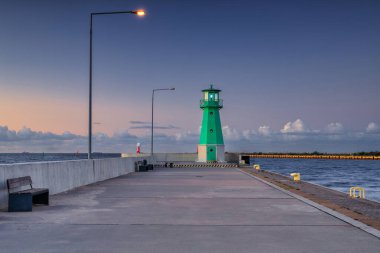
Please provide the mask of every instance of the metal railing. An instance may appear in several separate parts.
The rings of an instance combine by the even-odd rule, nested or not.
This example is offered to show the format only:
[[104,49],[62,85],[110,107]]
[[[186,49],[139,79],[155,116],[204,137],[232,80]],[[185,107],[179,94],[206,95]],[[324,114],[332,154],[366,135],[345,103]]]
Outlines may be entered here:
[[366,198],[365,189],[361,187],[355,186],[357,187],[352,187],[349,189],[349,193],[350,197],[355,198],[364,198],[364,199]]
[[214,100],[209,100],[201,99],[200,102],[200,106],[201,108],[208,107],[213,107],[222,108],[223,106],[223,101],[222,99]]

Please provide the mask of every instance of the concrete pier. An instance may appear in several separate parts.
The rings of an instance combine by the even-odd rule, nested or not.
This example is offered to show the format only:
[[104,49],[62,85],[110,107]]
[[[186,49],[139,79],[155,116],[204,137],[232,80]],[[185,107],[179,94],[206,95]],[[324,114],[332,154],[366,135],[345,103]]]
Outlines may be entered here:
[[16,253],[29,252],[153,252],[157,253],[180,252],[293,252],[379,252],[380,240],[373,236],[260,181],[234,168],[161,168],[150,172],[132,173],[86,186],[80,187],[72,191],[51,196],[51,206],[35,206],[32,213],[0,213],[0,252]]

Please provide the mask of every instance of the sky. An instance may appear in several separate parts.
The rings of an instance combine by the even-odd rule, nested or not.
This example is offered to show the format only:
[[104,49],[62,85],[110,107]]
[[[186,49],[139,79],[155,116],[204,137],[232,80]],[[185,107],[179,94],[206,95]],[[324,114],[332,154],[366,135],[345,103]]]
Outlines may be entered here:
[[221,96],[225,106],[220,112],[227,151],[264,152],[350,152],[380,150],[380,2],[376,0],[263,1],[189,0],[178,1],[66,0],[1,0],[0,6],[0,152],[87,152],[89,59],[89,25],[91,12],[145,9],[147,15],[143,18],[130,14],[93,17],[93,112],[94,152],[134,152],[137,142],[142,143],[142,151],[150,152],[151,89],[175,87],[175,91],[157,92],[155,98],[155,151],[160,152],[195,152],[202,118],[199,100],[202,96],[201,90],[212,84],[222,90]]

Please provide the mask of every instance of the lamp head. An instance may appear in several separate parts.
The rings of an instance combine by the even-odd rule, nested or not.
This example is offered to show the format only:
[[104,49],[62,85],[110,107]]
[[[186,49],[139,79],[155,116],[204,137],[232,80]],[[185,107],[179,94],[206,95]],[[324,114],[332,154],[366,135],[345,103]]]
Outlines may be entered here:
[[136,10],[138,11],[134,11],[133,13],[139,16],[145,16],[145,11],[143,10]]

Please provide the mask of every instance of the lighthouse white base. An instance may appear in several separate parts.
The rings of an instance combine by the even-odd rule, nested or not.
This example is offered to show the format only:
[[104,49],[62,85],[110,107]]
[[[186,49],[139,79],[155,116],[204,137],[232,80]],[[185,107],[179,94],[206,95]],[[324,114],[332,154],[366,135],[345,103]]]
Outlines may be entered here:
[[224,162],[224,145],[206,144],[199,144],[198,147],[198,162]]

